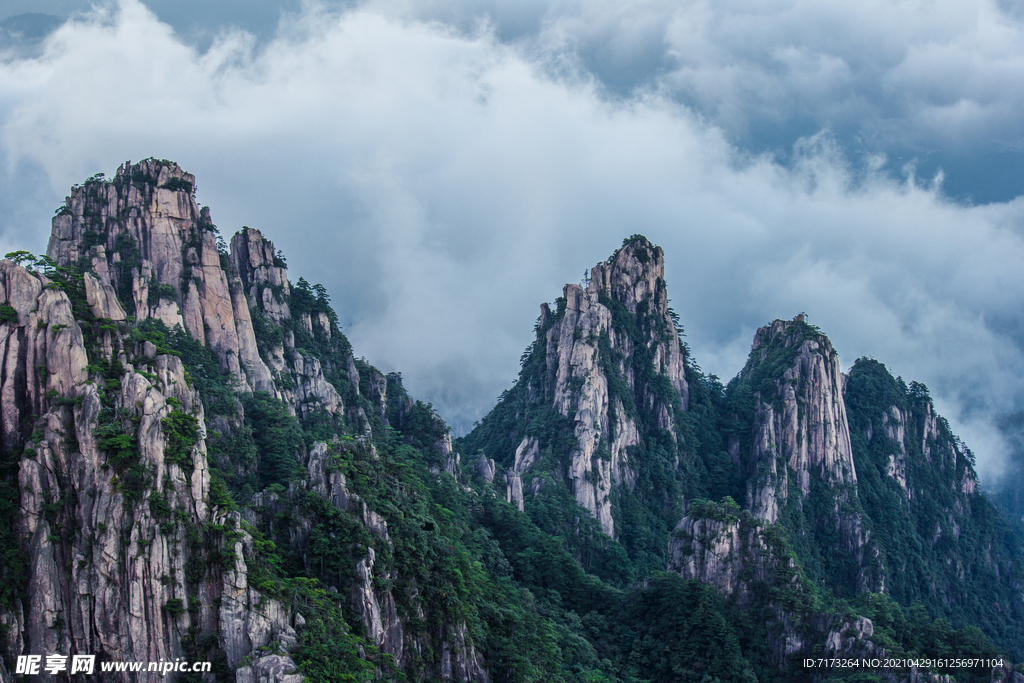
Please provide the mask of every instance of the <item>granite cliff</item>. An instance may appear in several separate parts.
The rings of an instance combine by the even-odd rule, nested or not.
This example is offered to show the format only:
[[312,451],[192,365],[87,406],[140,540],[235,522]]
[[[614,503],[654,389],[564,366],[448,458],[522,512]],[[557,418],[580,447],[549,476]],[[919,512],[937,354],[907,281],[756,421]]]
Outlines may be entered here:
[[[477,430],[463,441],[468,450],[474,450],[485,478],[495,477],[488,470],[500,466],[507,500],[528,511],[527,498],[562,496],[565,490],[596,523],[593,528],[612,540],[623,537],[620,518],[623,507],[638,499],[669,499],[644,515],[674,516],[678,493],[673,484],[680,465],[680,421],[690,399],[684,352],[668,302],[663,251],[641,236],[632,237],[606,261],[593,267],[583,285],[567,284],[553,307],[542,303],[536,340],[526,354],[519,380]],[[565,519],[559,527],[548,525],[552,532],[565,531]],[[622,542],[633,543],[632,534],[626,534]]]
[[258,355],[247,307],[238,305],[241,286],[224,266],[209,208],[200,209],[193,197],[195,178],[174,164],[150,159],[134,165],[121,165],[111,183],[95,178],[74,190],[55,218],[47,253],[59,266],[80,268],[103,294],[103,306],[96,311],[100,316],[123,320],[125,312],[139,321],[154,317],[170,328],[180,324],[191,336],[212,350],[225,370],[236,377],[241,386],[267,390],[270,374]]
[[[614,538],[615,524],[611,510],[612,486],[635,488],[638,464],[631,461],[630,449],[640,445],[641,437],[636,417],[625,409],[629,401],[653,413],[658,428],[674,431],[673,410],[686,408],[687,391],[682,352],[668,308],[662,250],[643,240],[631,240],[607,261],[592,268],[586,288],[571,284],[566,285],[555,316],[546,304],[542,305],[541,328],[546,327],[544,357],[549,382],[544,389],[557,413],[572,420],[576,443],[566,475],[576,500],[598,520],[603,531]],[[531,467],[537,448],[537,438],[527,433],[517,448],[511,476],[520,478]],[[676,394],[666,397],[658,393],[653,381],[665,378]],[[615,315],[636,325],[635,335],[624,325],[615,325]],[[629,390],[624,394],[609,382],[623,381]]]
[[[407,398],[400,384],[355,359],[321,288],[289,282],[283,257],[256,230],[242,229],[226,246],[205,209],[194,202],[194,177],[171,162],[152,159],[122,166],[110,182],[97,175],[74,189],[55,217],[46,259],[20,252],[1,262],[3,371],[0,383],[0,445],[5,455],[5,485],[20,499],[3,530],[27,561],[4,571],[13,583],[0,606],[6,660],[0,676],[9,681],[11,658],[28,653],[92,653],[101,661],[209,660],[215,676],[248,681],[300,681],[304,674],[289,653],[310,657],[313,627],[355,642],[365,672],[414,669],[444,680],[489,681],[463,619],[451,618],[442,629],[404,628],[412,610],[422,621],[431,609],[407,597],[400,615],[391,591],[380,588],[397,573],[376,557],[373,542],[388,544],[387,524],[323,462],[328,447],[312,435],[356,434],[367,443],[360,457],[376,458],[371,439],[388,425],[388,389],[399,397],[389,415],[399,423],[415,412],[432,455],[453,470],[457,461],[447,430],[429,409]],[[288,595],[270,534],[272,512],[286,503],[272,483],[289,481],[290,491],[310,493],[328,505],[320,514],[342,515],[350,532],[369,533],[365,544],[353,543],[346,567],[333,570],[337,600],[326,600],[307,584],[295,584]],[[296,514],[284,542],[300,554],[319,520]],[[133,673],[104,675],[134,681]]]
[[[3,419],[5,452],[21,451],[17,478],[21,504],[16,529],[29,568],[18,591],[3,607],[7,653],[92,653],[118,661],[212,658],[221,666],[238,667],[246,656],[262,666],[254,651],[275,639],[294,636],[291,612],[247,589],[245,560],[231,548],[247,541],[236,517],[211,495],[203,406],[186,377],[182,361],[149,341],[134,340],[124,323],[78,314],[98,304],[81,282],[63,282],[78,300],[79,312],[60,285],[6,259],[0,263],[6,303],[14,311],[0,327],[5,346]],[[218,635],[223,633],[223,647],[209,650]]]
[[824,551],[833,565],[827,571],[844,574],[844,580],[862,589],[878,590],[880,578],[865,570],[865,552],[872,553],[858,502],[857,476],[844,397],[844,378],[837,355],[829,340],[799,316],[792,321],[777,321],[756,331],[749,360],[732,385],[732,403],[738,410],[737,420],[750,423],[745,432],[734,436],[729,449],[739,456],[742,478],[746,483],[746,506],[754,516],[774,523],[783,518],[796,534],[814,536],[817,546],[832,545]]

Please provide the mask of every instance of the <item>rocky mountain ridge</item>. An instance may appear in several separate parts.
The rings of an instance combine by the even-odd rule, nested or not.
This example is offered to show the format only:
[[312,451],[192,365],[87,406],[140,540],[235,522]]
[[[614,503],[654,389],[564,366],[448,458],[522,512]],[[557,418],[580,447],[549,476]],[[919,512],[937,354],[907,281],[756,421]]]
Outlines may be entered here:
[[[482,468],[501,467],[508,500],[524,510],[524,496],[559,496],[563,486],[596,523],[592,532],[619,540],[623,500],[655,494],[667,503],[642,514],[677,518],[681,510],[678,492],[671,482],[680,463],[676,443],[689,395],[684,352],[668,302],[662,250],[636,235],[604,262],[593,267],[583,285],[567,284],[553,307],[542,303],[536,340],[527,351],[519,381],[473,434],[463,439],[468,451],[476,450]],[[646,539],[644,544],[658,546],[663,557],[665,538]],[[653,470],[646,454],[657,447],[658,465]],[[603,556],[620,552],[617,543],[597,552]],[[568,519],[559,520],[558,534],[566,530]],[[659,482],[650,481],[651,472],[658,472]],[[629,535],[621,542],[632,543]]]
[[[322,417],[332,430],[345,431],[348,406],[355,431],[365,436],[387,424],[387,380],[368,365],[361,374],[322,294],[301,280],[298,292],[289,283],[282,260],[259,232],[246,229],[237,234],[228,253],[206,209],[194,203],[194,178],[171,162],[152,160],[121,166],[112,182],[96,176],[74,190],[55,217],[47,258],[35,260],[35,272],[8,260],[0,262],[4,307],[4,378],[0,408],[4,452],[19,453],[17,483],[21,504],[12,529],[29,559],[25,586],[0,608],[8,655],[36,652],[91,652],[108,661],[152,661],[207,657],[242,680],[301,680],[288,653],[298,646],[295,628],[307,622],[300,609],[253,587],[247,563],[261,542],[254,512],[241,517],[223,482],[265,471],[241,402],[231,399],[207,416],[195,374],[223,391],[255,396],[282,412],[276,419]],[[403,631],[391,597],[374,583],[374,551],[370,547],[352,568],[351,603],[362,606],[368,644],[404,663],[387,634]],[[311,469],[302,481],[372,531],[385,523],[364,504],[356,511],[326,485],[321,456],[327,446],[296,441],[277,465],[293,473],[295,458],[309,459]],[[488,680],[460,624],[452,625],[457,641],[438,635],[436,671],[459,680]],[[211,482],[208,424],[217,426],[216,445],[248,438],[257,460],[248,464],[228,461],[217,447],[221,475]],[[256,336],[255,324],[289,328],[285,334]],[[258,509],[275,495],[263,492],[241,511]],[[451,454],[451,440],[445,431],[436,448]],[[197,353],[210,361],[186,368],[182,355],[195,361]],[[360,385],[369,389],[372,401],[360,398]],[[405,646],[416,649],[423,643],[412,637]],[[189,341],[175,350],[172,339]]]
[[[867,361],[860,361],[847,377],[829,340],[800,316],[791,321],[778,320],[756,331],[747,365],[726,388],[701,375],[678,345],[665,344],[660,333],[670,324],[661,251],[635,235],[593,272],[585,286],[567,285],[554,310],[543,304],[534,345],[526,352],[519,380],[463,444],[479,450],[477,463],[484,481],[495,478],[491,471],[505,468],[506,498],[551,532],[577,539],[570,545],[585,566],[598,573],[626,553],[634,562],[646,560],[633,538],[651,534],[651,527],[669,523],[665,551],[651,563],[714,587],[742,611],[760,611],[770,659],[783,666],[815,643],[831,643],[831,654],[894,652],[900,645],[879,646],[870,618],[830,613],[834,596],[895,595],[907,609],[923,600],[934,613],[952,615],[960,623],[985,623],[1007,643],[1020,641],[1005,622],[1019,623],[1024,605],[1020,569],[1020,543],[980,495],[969,452],[936,417],[929,398],[919,397],[910,419],[907,395],[883,406],[861,394]],[[551,513],[561,485],[622,547],[588,540],[578,517],[575,531]],[[640,484],[645,501],[679,498],[686,509],[652,504],[641,518],[632,499],[640,475],[661,467],[662,478]],[[940,504],[914,508],[939,481],[947,481]],[[933,548],[908,565],[903,547],[924,542]],[[978,542],[985,547],[982,561],[971,561],[976,579],[964,569]],[[884,462],[868,453],[885,441]],[[919,454],[919,466],[908,469],[909,453]],[[971,542],[961,541],[961,530],[972,527]],[[851,381],[858,395],[849,409]],[[572,458],[544,458],[561,450]],[[839,636],[847,630],[859,634],[851,640]],[[899,384],[881,367],[886,383]],[[982,594],[1000,598],[986,605]],[[913,566],[914,579],[903,576]]]
[[970,452],[938,417],[923,386],[893,378],[880,363],[862,359],[844,376],[828,338],[801,317],[759,329],[745,370],[726,386],[699,370],[681,340],[681,326],[669,305],[662,250],[636,234],[541,313],[518,380],[472,434],[456,441],[431,407],[408,396],[397,374],[385,375],[354,355],[322,286],[289,279],[286,259],[259,231],[244,227],[226,243],[194,196],[195,178],[170,161],[149,159],[76,186],[55,217],[47,258],[16,252],[0,263],[0,425],[1,681],[11,681],[16,656],[31,653],[96,653],[102,661],[209,660],[208,681],[569,681],[844,680],[857,672],[807,670],[804,657],[1004,657],[1005,665],[958,672],[937,667],[874,671],[877,680],[1021,680],[1006,655],[1024,655],[1024,554],[1018,540],[978,490]]

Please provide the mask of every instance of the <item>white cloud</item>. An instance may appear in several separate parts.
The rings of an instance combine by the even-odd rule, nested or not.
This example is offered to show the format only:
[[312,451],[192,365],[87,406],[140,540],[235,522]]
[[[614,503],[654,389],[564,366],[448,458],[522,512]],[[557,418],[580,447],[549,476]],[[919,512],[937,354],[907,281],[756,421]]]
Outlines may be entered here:
[[[968,140],[977,120],[1003,115],[1008,130],[1020,124],[1007,108],[1019,94],[955,85],[937,96],[937,71],[915,66],[915,50],[929,41],[1015,68],[1015,23],[992,13],[980,25],[997,38],[984,50],[963,41],[961,4],[941,5],[935,17],[911,5],[867,5],[860,14],[841,6],[791,4],[756,13],[745,5],[692,4],[671,13],[663,3],[642,3],[634,14],[607,4],[530,6],[514,18],[521,33],[535,26],[544,33],[503,43],[501,25],[461,21],[457,29],[437,19],[442,9],[458,19],[460,5],[437,4],[431,16],[372,6],[337,14],[312,6],[285,23],[272,41],[258,45],[244,32],[222,34],[203,54],[190,47],[134,0],[67,25],[51,38],[41,58],[0,63],[0,153],[6,170],[0,242],[42,250],[50,213],[71,184],[123,162],[152,155],[174,159],[196,175],[200,195],[224,233],[246,224],[263,230],[288,256],[293,276],[326,284],[358,354],[405,375],[409,388],[464,426],[480,415],[512,380],[541,301],[551,300],[633,232],[642,232],[665,248],[670,292],[698,362],[727,379],[740,368],[756,326],[804,311],[829,334],[846,363],[869,354],[907,378],[925,381],[959,425],[979,436],[978,456],[995,472],[1001,442],[990,425],[995,414],[1024,405],[1024,287],[1024,201],[969,207],[946,201],[931,180],[894,180],[881,173],[877,157],[854,165],[827,132],[802,140],[789,167],[732,147],[727,128],[745,117],[802,108],[805,98],[820,107],[902,110],[907,106],[867,96],[891,87],[920,102],[909,121],[965,100],[990,113],[962,112],[956,124]],[[574,50],[595,34],[625,54],[656,38],[673,56],[672,70],[633,98],[607,98],[601,81],[572,67],[551,75],[552,63],[573,64],[574,54],[553,53],[557,31]],[[680,104],[672,88],[688,88],[726,117],[719,121]],[[905,38],[869,11],[904,20]],[[869,40],[882,39],[871,56],[858,53]],[[980,65],[952,78],[968,83]],[[932,117],[935,131],[954,125]]]
[[[763,1],[737,0],[708,1],[642,0],[627,3],[601,0],[589,2],[552,2],[543,8],[543,32],[526,36],[529,41],[558,50],[571,45],[591,69],[606,78],[624,78],[631,86],[656,87],[707,114],[735,139],[750,143],[766,125],[783,126],[790,132],[825,127],[841,129],[876,152],[892,145],[922,145],[922,151],[954,145],[961,153],[971,144],[989,147],[1019,140],[1023,132],[1019,112],[1024,101],[1024,22],[989,0],[920,2],[788,0]],[[501,12],[490,13],[501,23]]]

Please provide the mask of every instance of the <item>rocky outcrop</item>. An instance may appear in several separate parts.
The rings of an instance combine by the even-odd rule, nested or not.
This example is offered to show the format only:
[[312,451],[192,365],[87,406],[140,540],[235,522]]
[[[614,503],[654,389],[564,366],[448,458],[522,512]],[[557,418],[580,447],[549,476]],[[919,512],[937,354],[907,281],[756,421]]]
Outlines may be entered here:
[[970,510],[970,497],[978,491],[977,475],[973,467],[973,455],[950,433],[948,424],[934,412],[934,407],[924,388],[920,385],[912,384],[911,391],[916,389],[924,394],[914,404],[911,409],[912,414],[911,419],[915,428],[913,434],[905,436],[901,443],[904,453],[906,449],[905,438],[916,438],[920,446],[920,450],[926,462],[944,475],[943,479],[947,481],[954,495],[963,500],[965,510]]
[[472,681],[476,683],[490,683],[490,677],[483,665],[483,659],[475,651],[468,634],[468,628],[464,622],[450,627],[442,626],[440,654],[439,678],[444,681]]
[[[303,506],[304,497],[309,493],[317,495],[355,520],[389,556],[395,551],[386,520],[350,489],[344,474],[331,465],[333,457],[346,450],[359,451],[359,457],[378,458],[371,442],[363,440],[345,444],[316,443],[310,451],[306,467],[308,476],[302,480],[293,482],[283,495],[266,491],[257,494],[250,509],[246,511],[248,522],[267,528],[274,520],[289,519],[287,535],[291,543],[301,550],[305,548],[316,520],[310,517]],[[354,563],[351,574],[354,578],[348,587],[350,604],[361,620],[369,641],[381,652],[390,655],[400,670],[410,658],[423,663],[425,645],[404,627],[393,591],[382,587],[391,585],[396,577],[388,567],[379,561],[377,550],[370,546]],[[490,679],[463,623],[441,625],[434,644],[434,660],[425,662],[437,678],[444,680],[488,683]],[[423,605],[417,602],[418,621],[423,622],[428,616]]]
[[[361,457],[378,458],[369,437],[388,424],[388,409],[411,430],[423,429],[433,472],[461,476],[460,455],[443,420],[395,386],[395,401],[388,401],[389,379],[364,363],[363,378],[321,286],[289,283],[283,259],[258,231],[244,230],[233,238],[231,255],[217,237],[208,209],[199,209],[192,195],[194,179],[171,162],[151,160],[121,167],[112,182],[96,177],[74,190],[54,220],[48,256],[36,266],[61,276],[56,283],[11,261],[0,262],[0,449],[21,454],[17,485],[21,499],[18,534],[30,563],[24,601],[0,610],[5,656],[34,652],[85,652],[120,661],[216,660],[235,672],[239,681],[296,683],[302,679],[291,656],[306,621],[298,611],[250,586],[249,567],[259,567],[264,581],[266,547],[252,539],[262,515],[275,510],[292,513],[293,545],[302,548],[314,523],[304,502],[317,495],[367,533],[365,551],[343,572],[352,579],[344,616],[355,614],[368,642],[401,669],[409,656],[428,678],[486,683],[489,678],[464,619],[438,618],[413,588],[414,631],[405,629],[392,591],[394,546],[385,519],[348,488],[324,444],[295,448],[308,473],[282,494],[264,490],[237,514],[219,478],[212,487],[207,457],[205,409],[193,386],[197,370],[208,381],[221,381],[209,364],[189,367],[162,345],[172,339],[138,323],[151,318],[181,328],[212,352],[237,391],[268,391],[293,415],[364,435],[355,445]],[[212,421],[225,442],[247,429],[242,403],[221,397]],[[259,477],[261,453],[251,462],[220,459],[240,477]],[[186,337],[187,358],[197,354]]]
[[286,388],[280,391],[280,396],[289,406],[293,406],[296,414],[306,417],[315,412],[324,412],[336,414],[344,414],[344,405],[334,386],[326,380],[320,361],[311,355],[306,355],[291,348],[291,379],[295,388]]
[[259,231],[245,227],[231,238],[231,261],[240,279],[241,287],[251,308],[258,309],[277,325],[292,317],[288,304],[291,288],[286,271],[286,263],[275,251],[273,243],[265,239]]
[[[237,390],[269,391],[299,418],[325,414],[346,418],[346,400],[356,409],[349,418],[354,429],[369,435],[372,424],[387,425],[387,379],[373,368],[365,369],[369,403],[360,400],[360,375],[348,344],[339,331],[322,289],[302,282],[294,294],[283,259],[258,231],[244,229],[232,239],[230,255],[218,240],[208,209],[199,209],[190,193],[195,179],[170,162],[151,160],[121,167],[112,182],[98,177],[75,189],[56,218],[48,252],[58,265],[82,269],[85,303],[104,328],[132,316],[139,320],[156,317],[169,326],[180,325],[218,357],[222,371],[235,375]],[[86,347],[133,372],[136,368],[135,350],[121,348],[127,326],[85,344],[68,304],[45,280],[11,264],[14,313],[8,327],[7,352],[18,364],[9,364],[7,412],[1,416],[10,427],[10,443],[20,445],[32,429],[27,416],[45,413],[55,395],[63,402],[92,401]],[[227,662],[244,680],[294,676],[287,651],[295,641],[295,615],[248,587],[244,556],[251,553],[251,539],[239,529],[232,568],[203,589],[212,602],[202,604],[202,627],[219,632]],[[372,640],[400,663],[405,645],[393,598],[376,587],[389,576],[371,549],[357,566],[361,589],[353,594],[353,607],[362,618]],[[199,431],[206,434],[202,406],[189,389],[179,360],[158,354],[149,342],[140,351],[149,364],[177,363],[174,384],[189,395],[167,395],[171,402],[124,396],[117,405],[133,405],[157,417],[140,417],[144,428],[154,419],[158,425],[172,412],[190,411]],[[310,457],[311,478],[318,492],[347,513],[355,515],[374,537],[389,544],[385,521],[325,472],[322,449]],[[191,595],[175,595],[165,576],[184,576],[177,564],[155,576],[163,581],[155,599],[170,603],[179,627],[188,616],[178,616],[180,605],[195,606]],[[483,671],[471,647],[452,641],[446,664],[439,659],[437,669]],[[460,458],[445,427],[433,448],[443,469],[457,474]],[[208,481],[191,493],[193,506],[205,512],[194,524],[220,529],[226,523],[207,509]],[[230,434],[244,423],[240,405],[215,419],[220,434]],[[159,439],[140,427],[137,437],[150,439],[153,462],[181,468],[180,452],[163,464]],[[76,371],[48,371],[34,359],[42,351]],[[141,640],[158,644],[167,640],[165,632],[139,631]],[[117,518],[117,527],[150,534],[146,526]],[[206,472],[204,459],[188,458],[195,471]],[[106,466],[112,473],[115,490],[125,472]],[[181,653],[179,643],[155,654]],[[39,318],[40,312],[52,320],[52,333]],[[281,643],[283,648],[260,651],[268,642]],[[153,486],[164,486],[164,478],[154,471]],[[82,430],[81,439],[90,439],[96,426]],[[25,358],[39,369],[27,373]],[[135,388],[138,378],[123,381]]]
[[[349,375],[358,386],[359,392],[369,402],[369,411],[380,416],[382,425],[388,426],[388,380],[386,375],[375,368],[361,361],[358,366],[354,358],[350,356]],[[369,416],[364,412],[360,412],[360,419],[364,427],[362,431],[366,432],[369,428]],[[360,407],[359,412],[364,410]]]
[[[907,483],[907,452],[905,443],[906,435],[906,420],[901,410],[896,406],[890,406],[889,410],[883,413],[881,427],[882,433],[892,446],[892,452],[887,455],[886,473],[892,480],[896,482],[905,494],[909,494]],[[873,438],[870,432],[867,436],[868,443]]]
[[[787,503],[790,475],[801,498],[793,503],[799,505],[810,493],[813,478],[846,499],[855,494],[856,475],[843,396],[843,377],[837,355],[828,339],[800,319],[792,321],[778,320],[756,332],[750,357],[740,376],[756,386],[752,446],[748,464],[748,507],[755,516],[774,522],[779,518],[780,508]],[[782,369],[775,378],[769,375],[776,368]]]
[[778,582],[794,590],[800,590],[792,558],[785,555],[778,556],[769,549],[761,522],[749,516],[742,517],[723,506],[705,503],[705,509],[695,510],[681,520],[674,532],[669,547],[668,569],[688,579],[695,579],[714,586],[724,595],[734,598],[742,607],[749,607],[754,583],[776,583],[777,576],[785,569],[788,574],[788,580]]
[[1003,666],[994,667],[991,674],[991,679],[992,683],[1024,683],[1024,674],[1013,670],[1007,661]]
[[[533,465],[539,454],[539,441],[533,437],[525,437],[516,450],[514,462],[512,468],[504,473],[506,485],[506,501],[516,506],[519,511],[524,511],[524,497],[522,475]],[[491,467],[489,481],[493,481],[493,462],[483,458],[478,463],[478,467],[484,468]]]
[[227,254],[220,251],[216,230],[207,207],[200,209],[193,198],[194,177],[170,162],[152,159],[120,166],[112,182],[95,178],[74,189],[55,219],[47,253],[60,266],[73,266],[91,272],[87,286],[94,315],[116,319],[119,314],[118,302],[110,300],[113,292],[124,310],[139,320],[156,317],[170,327],[181,325],[196,339],[208,346],[217,355],[223,370],[232,373],[244,387],[266,388],[270,373],[258,355],[248,311],[237,309],[227,265]]
[[476,473],[488,484],[493,482],[496,474],[496,466],[494,460],[488,458],[483,454],[476,462]]
[[[210,476],[207,468],[203,406],[191,388],[179,357],[159,353],[152,343],[129,342],[120,328],[91,327],[85,332],[72,315],[72,304],[60,286],[7,260],[0,263],[0,283],[9,308],[0,329],[4,353],[2,410],[4,450],[22,450],[18,476],[22,512],[17,529],[24,552],[31,562],[25,594],[17,609],[2,614],[7,653],[93,653],[102,660],[153,661],[211,655],[193,650],[183,634],[226,634],[248,629],[249,639],[235,643],[227,636],[224,643],[235,663],[267,643],[273,629],[248,628],[261,597],[249,590],[245,609],[231,610],[234,589],[245,585],[245,564],[226,569],[212,565],[204,550],[231,531],[231,520],[209,503]],[[264,618],[267,625],[288,620],[284,610]]]
[[[612,496],[616,487],[634,488],[640,463],[633,461],[632,451],[642,444],[646,430],[660,428],[675,434],[675,411],[687,408],[688,396],[684,355],[668,304],[662,250],[638,235],[628,241],[607,261],[596,265],[583,285],[566,284],[555,312],[545,303],[541,308],[539,335],[532,352],[543,354],[543,377],[521,377],[521,383],[529,383],[530,402],[543,401],[572,424],[574,444],[566,471],[558,473],[568,484],[577,503],[596,518],[605,534],[616,536]],[[521,505],[522,480],[537,459],[538,435],[526,430],[518,436],[515,456],[506,473],[508,498]]]
[[[577,502],[594,516],[608,535],[614,536],[614,522],[611,513],[612,470],[621,479],[626,464],[621,458],[613,464],[607,449],[611,434],[608,380],[600,365],[597,342],[601,336],[611,339],[611,311],[599,301],[596,283],[592,294],[570,283],[563,290],[565,305],[562,317],[552,324],[546,335],[548,374],[554,376],[552,391],[554,408],[564,416],[573,415],[576,444],[567,475]],[[551,314],[545,308],[541,319]]]
[[[326,377],[331,368],[324,368],[325,363],[338,364],[337,370],[345,374],[355,395],[359,393],[359,377],[350,350],[340,347],[335,334],[336,327],[324,310],[301,310],[294,317],[291,303],[293,288],[287,277],[286,263],[274,248],[273,243],[265,239],[260,232],[246,227],[232,237],[230,257],[233,273],[237,275],[239,300],[247,303],[247,313],[261,318],[260,324],[266,331],[258,344],[269,369],[267,390],[285,402],[297,416],[308,417],[315,412],[325,412],[341,416],[345,414],[345,402],[335,386]],[[338,347],[333,360],[304,351],[296,341],[296,333],[300,330],[329,348]],[[307,301],[317,301],[307,288],[302,293]],[[258,345],[254,341],[254,354]]]
[[525,509],[523,490],[521,473],[512,470],[504,473],[506,488],[506,502],[515,506],[522,513]]
[[83,273],[83,280],[88,304],[93,315],[98,318],[119,321],[126,320],[126,315],[112,287],[109,283],[95,277],[89,273]]
[[[243,530],[236,534],[232,546],[233,564],[223,575],[220,600],[220,633],[228,666],[236,671],[236,681],[265,681],[269,683],[298,683],[305,678],[296,672],[298,667],[288,654],[297,646],[296,626],[301,628],[304,622],[301,615],[284,606],[280,601],[267,598],[249,586],[245,557],[254,555],[253,538]],[[229,518],[232,528],[244,529],[241,514],[233,513]]]
[[713,586],[741,610],[755,610],[768,620],[768,644],[775,664],[784,671],[792,667],[798,656],[810,653],[814,647],[821,647],[825,655],[831,657],[855,657],[884,656],[884,651],[872,644],[873,626],[870,619],[809,611],[808,606],[816,602],[801,581],[801,572],[796,560],[783,542],[785,530],[756,517],[728,499],[722,503],[694,501],[674,532],[669,545],[668,570]]

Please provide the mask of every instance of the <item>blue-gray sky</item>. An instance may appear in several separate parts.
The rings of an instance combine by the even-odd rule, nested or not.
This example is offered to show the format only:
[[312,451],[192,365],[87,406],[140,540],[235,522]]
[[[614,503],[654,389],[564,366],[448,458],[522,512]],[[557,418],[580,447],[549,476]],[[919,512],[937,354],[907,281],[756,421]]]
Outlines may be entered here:
[[0,0],[0,19],[31,11],[70,19],[42,42],[7,34],[0,63],[0,249],[44,250],[50,217],[71,184],[132,158],[171,157],[197,175],[198,195],[225,234],[245,225],[259,228],[287,253],[293,276],[326,284],[357,352],[384,369],[402,371],[413,394],[431,401],[460,429],[481,416],[513,379],[541,301],[550,301],[632,233],[641,232],[666,249],[669,290],[698,363],[727,379],[739,371],[756,326],[803,311],[831,337],[847,367],[859,355],[873,355],[903,377],[925,382],[992,479],[1006,451],[993,420],[1024,405],[1024,67],[1024,17],[1007,2],[959,0],[842,2],[838,0],[611,1],[245,2]]

